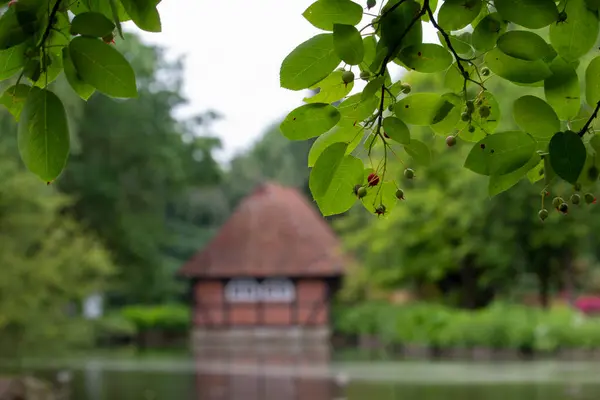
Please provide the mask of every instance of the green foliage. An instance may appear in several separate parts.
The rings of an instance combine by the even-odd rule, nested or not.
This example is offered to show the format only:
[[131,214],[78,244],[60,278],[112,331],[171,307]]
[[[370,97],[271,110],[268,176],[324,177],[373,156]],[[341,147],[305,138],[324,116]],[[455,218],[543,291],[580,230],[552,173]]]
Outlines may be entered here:
[[443,349],[472,348],[508,349],[544,353],[553,352],[560,349],[600,349],[600,321],[596,318],[587,318],[575,311],[564,307],[557,307],[547,311],[516,305],[500,304],[478,311],[470,311],[458,310],[435,304],[392,305],[381,302],[366,302],[359,305],[344,306],[340,305],[335,310],[335,328],[338,332],[349,335],[375,335],[388,344],[405,345],[421,345]]
[[[19,134],[20,152],[26,166],[43,181],[50,182],[60,175],[68,158],[70,137],[68,119],[61,99],[50,91],[49,85],[64,71],[68,82],[80,97],[87,100],[95,90],[114,97],[128,98],[137,96],[136,79],[129,62],[109,44],[118,32],[122,37],[121,22],[131,19],[141,29],[154,32],[160,31],[160,19],[156,8],[157,0],[66,1],[62,0],[12,1],[0,11],[0,80],[8,80],[17,75],[16,85],[6,90],[0,101],[20,123]],[[21,109],[25,119],[19,118]]]
[[186,332],[189,328],[191,320],[189,307],[178,304],[167,304],[158,306],[129,306],[120,310],[120,317],[134,326],[138,332],[142,332],[152,330],[160,330],[166,332],[178,332],[176,333]]
[[[468,158],[459,162],[472,171],[488,177],[488,193],[493,196],[513,187],[526,175],[541,193],[563,182],[583,184],[586,190],[593,191],[597,180],[595,150],[586,144],[597,129],[596,119],[600,108],[599,80],[600,62],[590,56],[596,44],[600,24],[597,3],[584,0],[492,0],[447,0],[439,2],[428,0],[389,0],[383,3],[377,16],[368,19],[358,3],[348,0],[317,0],[303,14],[316,28],[334,33],[321,33],[298,46],[286,57],[281,66],[281,87],[293,90],[320,89],[318,94],[304,101],[313,107],[301,106],[289,114],[280,128],[286,137],[297,140],[317,137],[309,159],[309,166],[320,166],[318,188],[329,187],[323,179],[353,187],[364,184],[364,179],[348,183],[352,175],[338,165],[342,159],[362,162],[364,170],[375,171],[381,180],[397,186],[390,160],[397,158],[403,161],[427,166],[436,155],[431,149],[434,141],[420,139],[413,132],[424,127],[455,145],[456,138],[472,143]],[[389,75],[389,63],[400,65],[413,74],[426,73],[434,81],[443,76],[446,93],[431,85],[411,93],[411,87]],[[344,212],[351,207],[351,195],[335,190],[321,191],[312,195],[325,215]],[[380,215],[374,204],[391,208],[378,188],[367,187],[368,195],[359,200],[367,209]],[[527,89],[509,108],[499,107],[507,90],[515,85]],[[339,144],[337,163],[330,160],[319,163],[326,147],[338,143],[347,144],[345,151]],[[440,44],[423,42],[423,24],[429,21],[437,31]],[[348,77],[360,75],[367,83],[359,92]],[[556,171],[539,167],[545,157]],[[566,136],[569,142],[567,148],[559,148]],[[585,100],[581,93],[580,82],[585,83]]]

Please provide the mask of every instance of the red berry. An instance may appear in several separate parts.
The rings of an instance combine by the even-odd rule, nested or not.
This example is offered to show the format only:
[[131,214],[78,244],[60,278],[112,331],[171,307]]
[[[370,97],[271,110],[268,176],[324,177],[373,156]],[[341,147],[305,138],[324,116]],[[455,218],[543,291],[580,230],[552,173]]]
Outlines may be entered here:
[[368,175],[368,185],[371,187],[376,186],[378,185],[380,180],[379,176],[375,173],[372,173]]

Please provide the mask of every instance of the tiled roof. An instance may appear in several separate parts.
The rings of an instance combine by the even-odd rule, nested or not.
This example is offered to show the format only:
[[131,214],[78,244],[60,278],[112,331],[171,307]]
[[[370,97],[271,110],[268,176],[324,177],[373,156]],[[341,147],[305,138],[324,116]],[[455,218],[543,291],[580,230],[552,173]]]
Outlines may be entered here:
[[274,183],[263,183],[253,193],[244,199],[208,245],[194,256],[180,269],[179,274],[186,277],[234,277],[249,276],[256,277],[279,276],[335,276],[343,274],[344,260],[341,251],[341,243],[327,223],[311,204],[295,189],[284,187]]

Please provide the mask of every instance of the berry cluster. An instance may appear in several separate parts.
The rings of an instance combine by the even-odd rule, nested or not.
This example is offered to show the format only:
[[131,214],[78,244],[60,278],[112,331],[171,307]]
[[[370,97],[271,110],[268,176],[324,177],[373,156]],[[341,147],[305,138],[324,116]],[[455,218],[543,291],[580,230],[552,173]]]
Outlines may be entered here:
[[[553,198],[552,203],[553,208],[557,211],[563,214],[568,214],[569,210],[569,203],[574,206],[580,205],[582,201],[582,195],[578,192],[582,189],[580,184],[576,184],[574,187],[574,191],[569,198],[569,201],[567,201],[563,198],[559,196]],[[542,193],[542,208],[538,211],[538,216],[542,222],[549,217],[549,212],[544,206],[544,198],[550,194],[544,190]],[[586,204],[590,205],[596,203],[596,197],[591,193],[585,193],[583,196],[583,200]]]

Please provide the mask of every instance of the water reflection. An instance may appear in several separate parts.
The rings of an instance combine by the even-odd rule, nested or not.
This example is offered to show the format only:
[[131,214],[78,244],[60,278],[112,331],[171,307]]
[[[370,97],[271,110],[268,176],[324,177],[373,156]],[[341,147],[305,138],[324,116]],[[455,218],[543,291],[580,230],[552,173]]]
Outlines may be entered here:
[[228,400],[232,399],[259,400],[330,400],[343,398],[344,378],[333,379],[330,367],[330,355],[327,348],[320,349],[299,349],[289,352],[275,352],[264,349],[249,350],[245,349],[205,349],[196,353],[196,400]]

